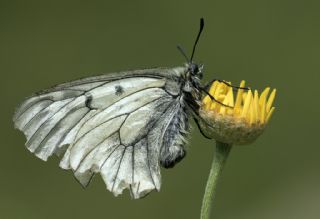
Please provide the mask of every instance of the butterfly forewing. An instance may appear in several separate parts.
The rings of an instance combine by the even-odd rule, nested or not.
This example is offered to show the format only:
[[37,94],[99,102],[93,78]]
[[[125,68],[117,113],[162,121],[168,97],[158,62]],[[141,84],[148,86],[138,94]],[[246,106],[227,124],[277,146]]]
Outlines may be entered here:
[[15,127],[24,132],[27,138],[26,147],[40,159],[47,160],[52,154],[63,155],[60,166],[65,169],[72,169],[77,179],[83,186],[87,186],[95,173],[100,173],[107,186],[108,190],[112,191],[115,195],[121,194],[124,189],[128,188],[134,198],[139,198],[144,196],[154,189],[159,190],[161,184],[160,163],[167,168],[184,157],[183,140],[187,127],[187,116],[185,107],[181,98],[181,79],[186,70],[183,66],[169,69],[161,68],[132,71],[105,75],[83,79],[59,85],[39,93],[25,100],[17,110],[14,119]]

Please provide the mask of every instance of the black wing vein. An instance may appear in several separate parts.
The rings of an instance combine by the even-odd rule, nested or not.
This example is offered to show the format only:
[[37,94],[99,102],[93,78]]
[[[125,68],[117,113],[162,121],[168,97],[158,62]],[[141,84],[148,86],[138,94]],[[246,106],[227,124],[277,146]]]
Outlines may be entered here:
[[[40,130],[41,132],[42,127],[45,126],[46,123],[54,116],[62,109],[72,102],[74,100],[72,100],[68,102],[61,107],[54,113],[41,124],[39,128],[38,126],[38,129],[33,133],[28,142],[32,142],[34,137],[35,135],[36,137],[36,133],[37,135]],[[27,144],[28,146],[28,143]]]

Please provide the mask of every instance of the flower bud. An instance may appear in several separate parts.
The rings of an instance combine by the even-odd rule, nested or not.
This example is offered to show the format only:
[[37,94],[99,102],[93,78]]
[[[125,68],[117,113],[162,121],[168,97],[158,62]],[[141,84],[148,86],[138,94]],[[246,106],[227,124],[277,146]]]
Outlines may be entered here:
[[237,144],[239,145],[252,143],[258,136],[262,134],[268,123],[275,108],[272,105],[275,98],[276,90],[274,89],[268,97],[268,94],[271,88],[268,87],[259,95],[257,90],[252,91],[249,89],[240,89],[245,87],[245,81],[240,82],[240,86],[237,90],[236,96],[234,96],[233,88],[230,83],[214,81],[209,91],[210,96],[208,95],[204,97],[199,110],[199,114],[201,118],[199,122],[200,127],[205,135],[223,143],[232,144]]

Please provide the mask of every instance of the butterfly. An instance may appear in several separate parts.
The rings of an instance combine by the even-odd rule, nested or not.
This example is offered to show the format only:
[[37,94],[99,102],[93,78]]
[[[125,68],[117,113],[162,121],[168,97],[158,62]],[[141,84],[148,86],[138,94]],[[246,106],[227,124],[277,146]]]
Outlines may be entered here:
[[159,190],[161,185],[160,167],[171,168],[186,156],[186,151],[184,147],[189,130],[189,117],[196,117],[203,90],[201,83],[203,65],[196,64],[192,61],[195,49],[204,25],[203,18],[200,22],[200,30],[197,36],[190,59],[188,59],[182,49],[178,47],[188,61],[185,66],[170,68],[156,68],[121,72],[86,78],[58,85],[52,88],[39,92],[28,98],[19,106],[15,113],[13,120],[16,128],[22,131],[27,138],[26,147],[39,158],[46,161],[50,156],[54,154],[62,157],[59,166],[64,169],[71,169],[74,173],[76,179],[85,187],[89,184],[92,178],[96,173],[100,173],[108,189],[116,196],[122,193],[124,189],[129,189],[131,196],[135,199],[143,197],[153,190]]

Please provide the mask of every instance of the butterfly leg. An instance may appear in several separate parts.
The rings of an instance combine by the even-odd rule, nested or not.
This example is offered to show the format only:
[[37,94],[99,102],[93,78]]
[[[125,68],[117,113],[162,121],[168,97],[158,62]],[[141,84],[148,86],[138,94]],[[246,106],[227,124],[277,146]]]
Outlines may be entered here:
[[197,125],[200,132],[204,137],[208,139],[212,139],[212,138],[207,136],[202,129],[199,123],[199,122],[198,118],[201,120],[203,119],[201,117],[196,118],[195,116],[194,119],[194,120]]
[[209,91],[209,89],[214,82],[217,81],[221,83],[223,83],[228,86],[233,88],[236,92],[238,89],[249,90],[251,89],[248,87],[242,87],[230,85],[230,84],[223,80],[218,79],[214,79],[210,81],[211,82],[205,84],[203,88],[208,91]]
[[199,87],[200,91],[202,91],[209,96],[211,100],[216,102],[223,106],[231,108],[233,108],[233,106],[230,106],[223,103],[219,101],[208,92],[205,88]]

